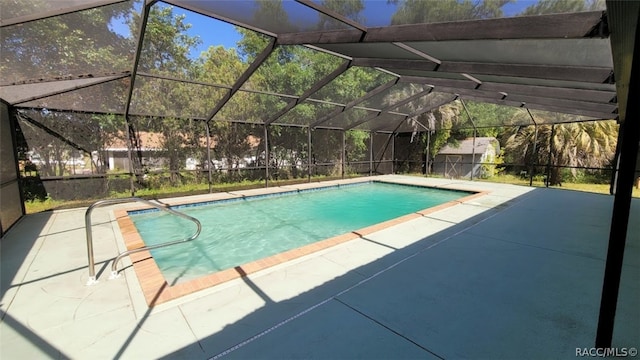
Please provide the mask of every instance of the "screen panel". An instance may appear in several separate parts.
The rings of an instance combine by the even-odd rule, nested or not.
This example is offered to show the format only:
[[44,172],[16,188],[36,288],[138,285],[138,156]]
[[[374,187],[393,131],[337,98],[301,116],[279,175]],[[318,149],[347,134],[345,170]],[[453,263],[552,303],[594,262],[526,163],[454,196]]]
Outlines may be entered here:
[[[3,58],[3,84],[40,79],[54,80],[71,75],[90,75],[95,77],[107,74],[120,73],[132,70],[135,49],[127,36],[120,34],[125,33],[111,26],[113,22],[126,23],[135,10],[136,2],[123,2],[112,5],[61,15],[17,25],[3,27],[0,33],[0,46]],[[122,29],[127,27],[123,24]]]

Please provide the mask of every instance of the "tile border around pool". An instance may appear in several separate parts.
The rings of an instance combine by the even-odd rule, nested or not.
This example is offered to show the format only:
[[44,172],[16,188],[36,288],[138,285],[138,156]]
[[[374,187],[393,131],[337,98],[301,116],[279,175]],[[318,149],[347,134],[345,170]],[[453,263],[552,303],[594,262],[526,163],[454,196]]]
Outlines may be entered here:
[[[148,250],[143,251],[129,255],[135,273],[147,303],[150,307],[235,279],[320,251],[348,241],[363,237],[370,234],[413,219],[419,218],[437,211],[463,203],[488,194],[488,191],[477,191],[464,189],[457,191],[476,192],[465,197],[370,226],[294,249],[246,264],[214,273],[203,277],[170,286],[166,281],[159,268]],[[123,237],[126,249],[130,250],[142,247],[144,243],[127,212],[146,208],[139,206],[135,206],[124,209],[114,210],[114,214]],[[227,194],[231,197],[240,198],[243,195]],[[292,190],[284,188],[274,188],[284,190],[279,192],[287,192]],[[383,181],[403,185],[409,185],[398,182]],[[433,186],[421,186],[423,187],[440,188]]]

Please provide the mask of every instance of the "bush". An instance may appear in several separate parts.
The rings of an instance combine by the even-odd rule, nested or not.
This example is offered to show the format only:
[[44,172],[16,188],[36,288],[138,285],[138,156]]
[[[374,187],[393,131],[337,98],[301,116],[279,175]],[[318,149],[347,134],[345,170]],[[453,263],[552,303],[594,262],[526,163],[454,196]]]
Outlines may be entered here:
[[40,176],[36,175],[37,176],[28,176],[21,179],[22,183],[22,187],[24,200],[32,202],[37,200],[42,202],[48,199],[48,195]]

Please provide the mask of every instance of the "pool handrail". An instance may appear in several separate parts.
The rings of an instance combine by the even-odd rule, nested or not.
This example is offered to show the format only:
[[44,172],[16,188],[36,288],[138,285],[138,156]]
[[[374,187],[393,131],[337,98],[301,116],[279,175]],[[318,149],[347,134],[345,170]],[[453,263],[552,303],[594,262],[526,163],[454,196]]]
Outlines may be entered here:
[[95,261],[93,249],[91,214],[94,208],[110,205],[133,202],[140,202],[157,209],[186,219],[195,223],[197,228],[195,232],[190,236],[183,239],[139,248],[125,251],[119,254],[114,260],[112,266],[112,270],[110,278],[115,278],[119,277],[117,269],[117,265],[120,259],[125,256],[142,251],[160,248],[190,241],[194,240],[200,235],[202,228],[200,221],[190,216],[175,210],[167,205],[136,197],[128,197],[130,198],[109,199],[97,201],[89,206],[85,213],[85,222],[89,269],[89,278],[86,285],[91,285],[97,283],[95,271]]

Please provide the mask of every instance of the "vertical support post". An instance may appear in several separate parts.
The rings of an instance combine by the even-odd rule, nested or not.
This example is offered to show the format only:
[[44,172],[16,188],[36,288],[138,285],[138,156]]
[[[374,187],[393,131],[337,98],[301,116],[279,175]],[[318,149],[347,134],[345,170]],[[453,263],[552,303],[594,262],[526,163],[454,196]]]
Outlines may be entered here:
[[210,148],[211,150],[210,141],[210,126],[209,121],[205,121],[206,138],[207,154],[207,162],[208,184],[208,189],[209,193],[212,193],[212,179],[211,166],[212,164],[211,159],[211,155]]
[[427,141],[426,150],[425,169],[425,175],[428,176],[429,176],[430,172],[430,138],[431,130],[428,130],[427,133]]
[[477,133],[475,127],[474,129],[473,135],[472,152],[471,171],[470,180],[473,180],[473,178],[475,170],[474,165],[475,165],[476,145],[476,139]]
[[535,160],[537,159],[537,143],[538,127],[537,123],[528,108],[526,108],[527,112],[529,115],[531,119],[534,124],[534,137],[532,153],[532,157],[530,162],[529,175],[529,186],[532,186]]
[[391,158],[392,156],[391,169],[391,174],[395,174],[395,142],[396,134],[395,132],[391,134],[390,133],[391,139],[391,147],[392,153]]
[[93,207],[96,204],[94,204],[89,207],[85,213],[85,227],[87,247],[88,259],[88,263],[89,277],[87,285],[92,285],[97,283],[95,269],[95,265],[93,245],[91,223],[91,219],[90,215]]
[[135,176],[134,172],[133,159],[131,151],[134,146],[138,149],[138,159],[141,160],[142,156],[138,146],[138,139],[133,128],[133,126],[130,122],[129,115],[136,77],[139,63],[143,46],[143,41],[146,30],[149,15],[151,7],[158,1],[154,0],[145,3],[143,10],[137,41],[136,52],[134,56],[134,61],[132,69],[130,82],[127,93],[124,112],[125,122],[127,126],[126,132],[128,135],[128,156],[130,171],[130,178],[131,196],[135,196],[134,177]]
[[307,144],[308,154],[308,169],[307,173],[308,177],[308,182],[311,182],[311,176],[312,172],[311,168],[312,164],[312,143],[311,132],[311,128],[310,125],[307,129],[308,140]]
[[369,145],[370,149],[369,154],[369,176],[372,176],[373,172],[373,132],[370,132],[369,135]]
[[268,187],[269,171],[270,156],[269,152],[268,139],[268,125],[264,123],[264,135],[265,155],[265,187]]
[[[626,84],[626,108],[621,119],[624,124],[624,129],[621,139],[619,158],[619,169],[617,177],[610,229],[609,241],[606,260],[595,347],[600,348],[610,348],[612,343],[625,248],[627,238],[630,215],[632,194],[636,172],[637,161],[640,148],[640,104],[637,100],[640,95],[640,56],[640,23],[638,19],[640,12],[640,5],[634,2],[619,3],[614,1],[607,1],[607,10],[612,9],[612,17],[609,21],[612,26],[619,26],[621,23],[634,24],[635,35],[625,30],[625,39],[630,41],[623,42],[616,38],[618,44],[625,43],[629,46],[620,46],[613,54],[614,64],[629,63],[628,72],[622,70],[616,80],[618,92],[622,92]],[[614,37],[623,36],[621,32],[612,27],[612,45]],[[619,68],[625,69],[625,65]]]
[[537,142],[538,130],[538,126],[536,123],[534,126],[534,136],[533,153],[533,157],[531,161],[530,179],[530,183],[529,186],[532,186],[533,178],[533,173],[535,168],[535,164],[537,159]]
[[[635,177],[635,170],[639,148],[640,134],[640,107],[636,102],[631,100],[628,104],[626,114],[625,127],[620,154],[620,168],[617,181],[616,192],[614,200],[608,247],[598,322],[596,341],[596,348],[611,348],[619,290],[630,212],[632,193]],[[633,99],[632,94],[630,88],[629,99]],[[637,91],[639,86],[635,85]],[[639,94],[639,91],[633,94]]]
[[346,164],[346,131],[343,130],[342,133],[342,156],[341,154],[342,162],[341,173],[341,177],[343,180],[345,176]]
[[[20,168],[18,160],[19,159],[18,152],[18,147],[17,130],[19,127],[17,116],[15,109],[8,104],[3,102],[7,108],[7,115],[9,122],[9,126],[11,134],[11,138],[13,150],[14,159],[15,159],[14,165],[16,173],[16,179],[18,182],[19,193],[21,208],[21,214],[23,217],[26,213],[25,202],[25,198],[23,190],[23,183],[20,177]],[[0,220],[0,237],[5,234]]]
[[135,145],[132,140],[132,136],[136,136],[132,125],[125,116],[126,133],[128,134],[127,141],[128,146],[127,147],[127,152],[129,167],[130,189],[130,193],[132,197],[135,196],[134,175],[135,177],[134,171],[133,158],[132,154],[132,150]]
[[618,172],[619,167],[620,169],[620,152],[622,141],[624,129],[624,122],[619,125],[616,150],[613,161],[613,167],[611,176],[610,181],[610,189],[609,191],[611,195],[615,195],[616,187]]
[[547,173],[545,186],[549,188],[551,177],[551,158],[553,151],[553,138],[555,134],[555,124],[552,124],[551,129],[551,131],[549,139],[549,150],[547,166],[546,173]]
[[477,134],[477,129],[469,112],[464,101],[460,98],[459,97],[460,102],[461,102],[466,113],[473,127],[474,132],[473,133],[472,158],[471,165],[470,180],[473,180],[475,159],[476,138]]

